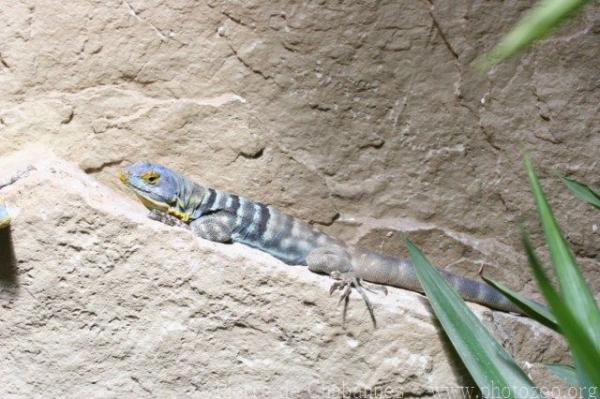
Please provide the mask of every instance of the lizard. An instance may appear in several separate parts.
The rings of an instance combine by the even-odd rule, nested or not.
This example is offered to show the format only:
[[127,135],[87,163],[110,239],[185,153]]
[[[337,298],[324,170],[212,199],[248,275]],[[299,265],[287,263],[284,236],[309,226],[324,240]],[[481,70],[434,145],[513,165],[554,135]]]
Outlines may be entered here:
[[[307,266],[311,272],[328,275],[334,279],[329,293],[341,292],[340,301],[344,303],[342,319],[345,323],[349,298],[353,288],[360,294],[366,305],[374,326],[376,322],[372,306],[364,289],[374,291],[362,282],[372,283],[387,293],[385,286],[397,287],[423,293],[415,268],[410,260],[386,255],[360,248],[351,247],[342,241],[320,231],[314,226],[268,205],[231,193],[219,190],[196,183],[179,173],[161,165],[141,161],[119,170],[119,180],[132,190],[149,211],[149,218],[171,225],[187,228],[201,238],[222,243],[238,242],[265,252],[289,265]],[[464,299],[482,304],[500,311],[524,313],[499,291],[485,283],[450,273],[442,269],[438,269],[446,279]]]

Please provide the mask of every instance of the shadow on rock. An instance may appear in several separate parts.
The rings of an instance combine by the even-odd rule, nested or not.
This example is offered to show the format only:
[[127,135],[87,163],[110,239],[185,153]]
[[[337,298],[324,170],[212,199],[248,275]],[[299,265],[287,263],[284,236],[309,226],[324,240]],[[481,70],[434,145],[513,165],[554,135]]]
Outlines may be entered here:
[[11,286],[15,287],[18,286],[17,266],[17,261],[12,240],[11,227],[0,229],[0,284],[4,286]]
[[[451,366],[451,369],[458,383],[456,387],[441,387],[437,394],[450,398],[477,399],[483,397],[481,392],[451,341],[447,334],[445,333],[442,324],[435,316],[432,322],[436,327],[439,338],[442,343],[442,348],[446,358]],[[419,300],[429,309],[433,316],[434,312],[429,301],[425,295],[420,294]]]

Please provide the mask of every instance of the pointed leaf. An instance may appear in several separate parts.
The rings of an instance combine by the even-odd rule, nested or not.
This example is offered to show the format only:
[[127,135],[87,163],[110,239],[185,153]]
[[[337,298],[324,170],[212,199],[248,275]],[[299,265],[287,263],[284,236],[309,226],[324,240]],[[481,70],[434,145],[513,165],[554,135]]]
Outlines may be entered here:
[[526,375],[468,307],[462,299],[443,277],[439,271],[435,269],[411,241],[407,240],[407,246],[418,277],[436,315],[459,355],[485,397],[490,398],[497,396],[498,389],[503,393],[503,398],[509,399],[544,398],[541,393]]
[[490,52],[475,60],[474,65],[483,70],[487,70],[496,64],[517,53],[530,45],[535,41],[542,38],[559,25],[567,18],[583,6],[588,0],[540,0],[517,24],[509,33],[504,36],[501,40]]
[[600,311],[590,290],[586,283],[569,246],[563,236],[555,219],[551,208],[547,201],[529,158],[525,156],[525,164],[530,184],[542,224],[547,244],[549,248],[554,268],[560,284],[562,298],[575,317],[582,326],[587,326],[595,348],[600,350]]
[[545,364],[546,368],[554,374],[563,380],[572,385],[578,385],[579,383],[576,370],[574,366],[570,365],[558,364]]
[[526,315],[546,326],[556,331],[559,331],[556,319],[552,313],[547,307],[528,298],[512,290],[503,284],[488,278],[482,275],[482,279],[496,289],[501,292],[510,300],[522,310],[526,313]]
[[600,194],[592,189],[587,185],[579,182],[573,179],[566,177],[562,177],[562,179],[570,190],[579,198],[600,209]]
[[600,386],[600,351],[595,346],[589,333],[591,332],[589,328],[585,329],[586,324],[577,319],[574,312],[553,287],[533,249],[526,234],[523,234],[523,244],[526,250],[529,262],[540,288],[558,321],[561,332],[565,336],[575,360],[579,382],[581,386],[585,388],[582,393],[584,397],[591,398],[593,394]]

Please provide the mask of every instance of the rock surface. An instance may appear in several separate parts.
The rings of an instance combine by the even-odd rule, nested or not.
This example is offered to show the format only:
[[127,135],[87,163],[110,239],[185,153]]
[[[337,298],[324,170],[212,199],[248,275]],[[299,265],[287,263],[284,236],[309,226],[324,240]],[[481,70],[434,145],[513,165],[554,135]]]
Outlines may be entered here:
[[[300,267],[290,267],[261,252],[239,245],[221,245],[194,238],[187,230],[168,227],[146,218],[144,208],[85,174],[73,164],[55,158],[45,149],[35,149],[0,159],[0,169],[13,176],[31,165],[31,170],[3,190],[14,218],[10,236],[1,236],[3,253],[0,325],[0,384],[3,398],[39,397],[217,397],[322,398],[340,396],[393,398],[439,395],[461,396],[459,388],[470,383],[421,295],[393,288],[387,297],[373,296],[380,327],[374,331],[362,303],[356,298],[351,302],[349,322],[343,329],[337,300],[327,295],[329,280]],[[548,381],[536,363],[565,360],[565,348],[559,336],[525,318],[494,312],[473,304],[478,313],[535,378]],[[15,247],[8,251],[7,240]]]
[[[221,380],[233,388],[286,386],[295,381],[294,391],[343,381],[375,387],[392,385],[415,395],[428,395],[426,380],[457,385],[460,372],[451,369],[428,312],[414,296],[381,300],[383,329],[372,334],[359,303],[345,334],[332,300],[323,297],[324,280],[283,266],[244,248],[211,246],[145,220],[114,177],[120,165],[146,159],[178,169],[197,181],[273,204],[346,240],[393,255],[405,255],[403,236],[407,233],[435,263],[454,272],[474,276],[483,264],[488,274],[533,297],[538,297],[519,245],[519,225],[526,225],[541,253],[546,253],[520,158],[523,148],[532,156],[561,225],[598,298],[600,291],[600,220],[597,211],[573,197],[554,174],[567,175],[600,188],[600,7],[593,1],[549,38],[485,75],[468,66],[521,17],[534,0],[504,2],[381,0],[340,1],[178,0],[23,0],[2,2],[0,10],[0,157],[16,172],[25,171],[31,156],[17,152],[36,142],[76,166],[56,167],[69,177],[59,181],[41,169],[2,189],[10,170],[0,167],[0,193],[17,214],[12,236],[19,259],[7,281],[19,275],[19,290],[9,300],[11,322],[10,346],[3,345],[3,385],[25,396],[42,387],[57,395],[68,391],[69,379],[79,379],[82,392],[129,393],[164,396],[176,389],[182,395],[195,383],[202,392],[227,392],[209,385]],[[526,353],[527,336],[505,332],[517,323],[510,318],[494,324],[496,332],[525,359],[534,362],[550,350],[558,358],[561,346],[546,348],[536,340],[536,351]],[[219,345],[194,338],[203,323],[223,335]],[[433,371],[410,375],[411,362]],[[85,193],[106,193],[102,205]],[[169,316],[181,340],[172,343]],[[279,335],[278,340],[262,339],[259,330]],[[212,272],[210,280],[196,278],[204,269]],[[267,344],[275,345],[278,357],[268,356]],[[47,346],[53,361],[41,362]],[[227,333],[238,341],[228,347]],[[194,307],[200,299],[209,309]]]
[[536,244],[542,244],[522,165],[520,152],[527,149],[539,167],[543,184],[596,292],[600,291],[600,269],[598,265],[600,222],[594,210],[574,198],[553,174],[565,174],[595,185],[600,185],[600,89],[597,78],[600,73],[600,8],[593,3],[555,34],[519,58],[506,62],[487,75],[472,70],[468,63],[494,45],[534,0],[511,2],[430,1],[282,2],[214,0],[208,1],[77,0],[59,3],[53,0],[25,0],[3,3],[0,12],[0,112],[0,155],[39,141],[109,185],[114,185],[114,173],[120,164],[146,159],[172,166],[205,183],[272,203],[306,220],[330,226],[329,231],[374,248],[384,247],[399,255],[404,249],[385,233],[357,234],[364,221],[405,220],[442,234],[454,253],[462,250],[454,235],[467,234],[496,243],[493,253],[475,253],[469,261],[446,261],[436,245],[424,250],[462,273],[475,273],[474,259],[489,265],[488,273],[529,294],[536,289],[520,257],[519,224],[524,223],[533,231]]

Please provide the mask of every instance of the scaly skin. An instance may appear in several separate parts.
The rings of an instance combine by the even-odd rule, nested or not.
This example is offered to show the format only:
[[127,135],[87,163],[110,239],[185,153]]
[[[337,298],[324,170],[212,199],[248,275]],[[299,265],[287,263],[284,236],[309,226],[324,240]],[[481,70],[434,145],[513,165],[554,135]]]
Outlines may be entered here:
[[[149,163],[136,163],[120,172],[120,180],[133,190],[145,206],[150,209],[152,218],[173,225],[188,226],[197,236],[217,242],[239,242],[266,252],[288,264],[306,266],[315,273],[326,274],[338,280],[332,287],[332,291],[339,289],[345,302],[344,319],[351,287],[356,288],[365,301],[375,322],[371,306],[362,288],[362,280],[372,283],[402,288],[422,292],[413,264],[409,260],[392,257],[361,249],[349,248],[342,242],[319,231],[311,225],[269,206],[229,193],[202,186],[163,166]],[[500,310],[522,313],[498,291],[484,283],[451,274],[442,270],[442,274],[463,298]]]
[[[266,252],[288,264],[295,265],[307,265],[306,257],[316,248],[330,246],[343,246],[343,243],[317,230],[311,225],[269,206],[232,194],[201,186],[170,170],[158,165],[144,163],[132,165],[120,174],[121,180],[133,190],[148,208],[166,213],[188,223],[192,230],[202,238],[220,242],[239,242]],[[149,179],[157,179],[152,183],[144,178]]]

